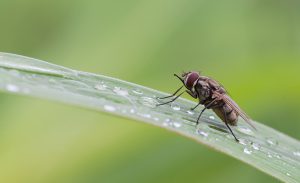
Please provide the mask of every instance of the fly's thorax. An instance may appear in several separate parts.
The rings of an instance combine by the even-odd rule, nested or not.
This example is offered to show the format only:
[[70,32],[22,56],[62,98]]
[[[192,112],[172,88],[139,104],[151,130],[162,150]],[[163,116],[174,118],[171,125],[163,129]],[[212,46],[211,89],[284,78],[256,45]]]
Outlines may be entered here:
[[197,92],[199,96],[199,97],[201,100],[205,100],[211,97],[212,93],[208,83],[204,81],[200,80],[198,80],[195,86],[194,87],[194,88]]

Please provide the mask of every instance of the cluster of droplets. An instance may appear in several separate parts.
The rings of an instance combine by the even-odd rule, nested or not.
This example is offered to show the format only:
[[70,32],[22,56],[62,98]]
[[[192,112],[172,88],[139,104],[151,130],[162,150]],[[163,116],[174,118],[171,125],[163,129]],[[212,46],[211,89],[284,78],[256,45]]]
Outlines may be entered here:
[[95,89],[100,90],[105,90],[109,87],[102,81],[99,83],[97,83],[94,87]]
[[167,120],[166,118],[162,124],[164,126],[166,126],[178,128],[182,126],[183,125],[179,122],[173,121],[171,119],[167,118]]
[[[159,103],[155,97],[148,96],[144,95],[143,91],[134,87],[132,90],[128,90],[118,87],[113,87],[109,90],[112,90],[116,95],[127,97],[125,96],[131,95],[135,96],[138,100],[137,101],[146,107],[155,108]],[[252,155],[256,153],[261,152],[268,158],[282,159],[281,155],[275,152],[270,152],[266,150],[269,148],[262,147],[263,145],[257,142],[253,142],[250,140],[244,138],[240,138],[239,142],[243,147],[242,152],[247,155]],[[124,113],[128,112],[142,117],[147,119],[151,119],[158,122],[166,127],[177,128],[181,128],[183,124],[182,123],[169,118],[163,118],[159,119],[159,118],[145,112],[141,113],[137,108],[128,111],[124,110]],[[253,130],[243,125],[240,125],[235,128],[238,132],[245,135],[254,137],[255,135]],[[194,133],[198,136],[205,140],[210,140],[211,138],[209,135],[209,130],[205,130],[204,128],[197,128]],[[270,146],[278,146],[278,141],[274,138],[270,137],[265,139],[264,145]],[[174,112],[181,111],[185,111],[177,102],[173,102],[169,106]],[[100,90],[107,90],[109,89],[108,85],[103,82],[101,82],[94,86],[95,89]],[[112,105],[105,105],[103,109],[110,112],[114,112],[118,109]],[[196,116],[195,115],[195,111],[191,110],[185,110],[186,114],[192,117]],[[295,150],[292,154],[297,157],[300,157],[300,150]],[[209,115],[208,119],[214,120],[217,118],[213,115]],[[234,140],[231,134],[225,135],[232,140]],[[216,141],[221,141],[223,138],[212,138]],[[291,174],[287,172],[286,175],[291,177]]]
[[254,152],[256,151],[260,151],[261,149],[261,145],[255,142],[253,142],[247,139],[241,138],[239,140],[239,144],[243,145],[244,146],[243,151],[245,154],[250,155]]
[[128,91],[119,87],[114,87],[113,91],[118,95],[123,96],[128,96]]
[[[266,149],[262,150],[261,144],[249,140],[244,138],[240,138],[238,143],[244,146],[242,150],[244,154],[250,155],[256,152],[262,152],[269,158],[274,158],[281,159],[281,155],[274,152],[267,152]],[[143,92],[139,89],[131,89],[130,93],[138,97],[140,103],[147,107],[154,108],[159,104],[155,97],[143,96]],[[167,119],[162,119],[162,125],[166,127],[179,128],[182,126],[182,123],[173,120],[169,118],[165,118]],[[245,126],[240,125],[235,129],[239,132],[248,136],[254,136],[254,131],[249,128]],[[155,121],[160,121],[160,119],[156,117],[152,117],[150,114],[137,112],[134,108],[129,111],[131,113],[136,113],[140,116],[146,118],[152,119]],[[208,131],[201,128],[197,128],[195,133],[204,139],[208,139],[209,135]],[[121,96],[125,96],[129,95],[128,91],[123,89],[119,87],[113,87],[113,92]],[[264,140],[268,146],[277,146],[279,142],[275,139],[270,137]],[[179,104],[173,101],[170,106],[172,110],[176,111],[180,111],[182,110]],[[105,90],[109,87],[103,83],[98,84],[94,87],[99,90]],[[105,105],[104,109],[111,112],[113,112],[117,109],[110,105]],[[193,117],[196,113],[192,110],[187,110],[185,113]],[[300,157],[300,151],[294,151],[292,154],[295,156]],[[217,118],[213,115],[209,115],[208,118],[214,120]],[[232,140],[233,140],[232,134],[225,135]],[[214,137],[215,141],[220,141],[220,138],[215,138]],[[288,173],[286,173],[287,176],[292,176]]]
[[[129,91],[120,87],[116,87],[110,88],[106,83],[102,81],[94,85],[94,89],[101,91],[108,90],[112,90],[116,94],[120,96],[127,97],[130,93],[138,97],[141,104],[148,107],[153,108],[157,106],[158,102],[154,97],[143,96],[143,91],[137,88],[133,88],[133,89]],[[262,150],[261,144],[245,139],[239,139],[239,143],[244,146],[243,153],[250,155],[255,152]],[[123,109],[121,112],[125,113],[136,114],[142,117],[146,118],[150,118],[156,121],[160,121],[160,119],[149,114],[145,113],[141,113],[137,112],[137,109],[131,109],[127,110]],[[182,127],[182,123],[173,120],[168,118],[165,119],[161,119],[163,124],[161,125],[176,128]],[[5,87],[7,91],[12,92],[18,92],[22,91],[25,92],[29,92],[29,90],[24,89],[17,85],[13,84],[7,84]],[[254,135],[254,132],[250,129],[246,127],[242,126],[238,126],[236,129],[241,133],[252,136]],[[199,128],[196,129],[196,134],[204,138],[205,140],[209,136],[209,132]],[[104,110],[110,112],[116,112],[118,108],[111,104],[105,104],[103,107]],[[265,139],[268,146],[277,146],[279,142],[275,139],[270,137]],[[281,155],[274,152],[264,152],[268,158],[273,158],[282,159]],[[171,105],[171,109],[175,111],[179,111],[183,110],[178,103],[173,102]],[[19,71],[15,70],[10,70],[10,74],[14,76],[19,76]],[[300,157],[300,150],[296,150],[291,153],[296,157]],[[194,116],[195,112],[191,110],[188,110],[185,112],[189,115]],[[49,83],[57,83],[53,78],[49,78]],[[30,78],[34,78],[36,77],[35,73],[27,76]],[[212,115],[207,117],[212,120],[217,119]],[[291,177],[291,174],[287,172],[286,175]],[[217,138],[214,140],[218,141],[221,139]],[[228,135],[232,138],[231,134]]]
[[146,106],[151,108],[155,108],[156,107],[158,103],[154,98],[150,97],[148,97],[144,96],[140,98],[141,105],[142,104]]

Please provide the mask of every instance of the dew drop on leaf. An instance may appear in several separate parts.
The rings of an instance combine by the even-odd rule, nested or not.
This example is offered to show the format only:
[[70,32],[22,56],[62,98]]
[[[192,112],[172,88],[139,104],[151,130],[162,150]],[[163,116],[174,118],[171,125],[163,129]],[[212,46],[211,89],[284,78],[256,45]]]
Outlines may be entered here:
[[116,108],[114,106],[108,105],[104,105],[104,109],[107,111],[114,112],[112,111],[116,111]]
[[210,119],[214,120],[216,118],[214,116],[210,115],[209,118]]
[[244,148],[243,151],[245,154],[252,154],[252,151],[250,149],[246,148]]
[[274,157],[272,155],[269,151],[267,154],[267,157],[272,158]]
[[108,86],[107,86],[103,81],[99,83],[94,86],[95,89],[100,90],[106,90]]
[[151,115],[150,114],[143,113],[139,114],[139,115],[145,118],[151,118]]
[[149,107],[153,108],[156,107],[157,103],[158,104],[156,100],[150,97],[141,97],[140,100],[141,103],[146,106]]
[[181,123],[177,122],[173,122],[173,126],[177,128],[181,127],[183,125]]
[[197,134],[204,137],[208,137],[209,133],[204,131],[200,129],[198,129],[196,130],[196,134]]
[[176,111],[179,111],[180,110],[180,106],[178,104],[174,103],[172,103],[171,106],[172,109]]
[[273,138],[267,138],[266,140],[267,144],[271,146],[275,146],[278,145],[278,141]]
[[247,140],[245,139],[239,139],[239,143],[245,146],[249,144],[251,143]]
[[251,145],[254,150],[260,150],[260,145],[256,143],[252,143],[252,145]]
[[187,113],[191,115],[195,114],[194,113],[194,111],[188,110]]
[[132,91],[133,93],[138,95],[142,95],[143,93],[140,89],[136,88],[135,87]]
[[300,157],[300,151],[295,151],[294,150],[293,155]]
[[7,90],[11,92],[18,92],[19,91],[19,87],[17,85],[11,84],[7,84],[6,87]]
[[154,117],[153,120],[158,121],[159,121],[159,118],[158,117]]
[[238,126],[237,129],[239,131],[242,133],[246,134],[247,135],[253,135],[254,134],[252,130],[246,127],[242,126]]
[[128,91],[124,89],[122,89],[119,87],[114,87],[113,91],[117,94],[121,96],[127,96],[128,95]]

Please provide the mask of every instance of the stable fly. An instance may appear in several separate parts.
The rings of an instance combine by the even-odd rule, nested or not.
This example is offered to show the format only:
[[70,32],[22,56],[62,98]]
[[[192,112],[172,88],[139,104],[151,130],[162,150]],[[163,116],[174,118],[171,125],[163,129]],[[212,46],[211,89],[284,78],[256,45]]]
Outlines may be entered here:
[[[173,74],[184,84],[180,88],[175,91],[172,95],[164,97],[158,98],[163,99],[174,97],[173,99],[167,102],[161,103],[157,106],[170,103],[174,101],[178,98],[185,92],[186,92],[195,99],[199,99],[199,103],[190,110],[194,110],[200,105],[204,105],[204,107],[201,111],[198,117],[196,124],[198,124],[201,116],[203,112],[207,109],[212,109],[217,115],[225,124],[237,142],[238,140],[234,134],[229,125],[236,126],[239,116],[241,116],[251,127],[255,128],[251,122],[250,118],[231,98],[223,86],[215,80],[205,76],[200,75],[200,72],[191,71],[189,72],[184,72],[180,78],[177,74]],[[184,87],[187,89],[176,96],[176,94]]]

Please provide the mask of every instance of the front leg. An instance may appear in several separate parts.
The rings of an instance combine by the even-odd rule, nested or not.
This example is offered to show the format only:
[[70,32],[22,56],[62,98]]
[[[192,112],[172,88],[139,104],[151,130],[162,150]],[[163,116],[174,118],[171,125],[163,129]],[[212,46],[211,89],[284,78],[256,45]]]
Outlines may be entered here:
[[[186,90],[187,93],[191,96],[196,99],[197,97],[198,99],[198,95],[197,92],[193,92],[189,90]],[[196,109],[200,104],[203,104],[203,100],[202,102],[199,97],[199,102],[198,103],[195,107],[191,108],[192,111]]]
[[187,93],[191,96],[196,99],[198,96],[196,92],[193,92],[189,90],[186,90]]

